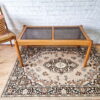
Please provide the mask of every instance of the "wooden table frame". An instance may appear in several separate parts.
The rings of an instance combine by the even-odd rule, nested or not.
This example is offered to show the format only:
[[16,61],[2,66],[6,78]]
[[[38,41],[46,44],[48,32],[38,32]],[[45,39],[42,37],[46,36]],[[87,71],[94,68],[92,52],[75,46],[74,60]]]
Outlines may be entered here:
[[[66,46],[64,45],[71,46],[87,46],[88,47],[85,58],[84,59],[83,67],[86,67],[87,62],[89,57],[90,51],[91,53],[92,41],[88,36],[84,30],[82,25],[78,26],[29,26],[23,25],[23,27],[22,31],[19,36],[19,38],[15,41],[15,45],[19,61],[21,66],[24,66],[23,63],[21,56],[21,55],[19,47],[20,46],[35,45],[33,46],[38,45],[43,45],[41,46],[45,45],[44,46],[48,45],[57,46]],[[80,28],[81,31],[86,39],[84,40],[55,40],[54,37],[54,28],[56,28],[57,27],[61,27],[59,28],[64,27],[76,27]],[[50,28],[48,27],[52,28],[52,36],[51,40],[21,40],[21,38],[28,27],[29,28],[36,28],[34,27],[38,28],[36,27],[42,28],[40,27],[45,27]]]

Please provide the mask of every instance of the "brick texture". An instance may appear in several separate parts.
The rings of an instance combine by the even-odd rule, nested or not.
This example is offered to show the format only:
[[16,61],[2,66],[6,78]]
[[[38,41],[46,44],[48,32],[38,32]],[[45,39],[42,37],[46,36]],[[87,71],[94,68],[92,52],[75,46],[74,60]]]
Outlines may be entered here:
[[2,6],[5,16],[7,22],[9,27],[13,32],[17,33],[21,31],[22,27],[23,24],[30,25],[38,26],[51,25],[84,25],[86,31],[91,38],[95,43],[100,43],[100,21],[99,23],[100,17],[100,0],[0,0],[0,5]]

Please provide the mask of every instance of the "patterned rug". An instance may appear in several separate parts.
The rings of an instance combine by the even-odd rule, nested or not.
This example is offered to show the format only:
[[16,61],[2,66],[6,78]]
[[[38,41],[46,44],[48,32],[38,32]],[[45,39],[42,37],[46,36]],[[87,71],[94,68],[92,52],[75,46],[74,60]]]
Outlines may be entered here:
[[24,63],[25,67],[20,67],[18,60],[17,60],[15,65],[12,71],[4,90],[2,94],[2,97],[13,96],[13,97],[16,96],[100,96],[100,54],[98,54],[94,48],[92,48],[89,60],[87,66],[85,68],[82,66],[84,57],[86,52],[86,48],[66,47],[31,47],[27,48],[23,47],[22,50],[22,56]]

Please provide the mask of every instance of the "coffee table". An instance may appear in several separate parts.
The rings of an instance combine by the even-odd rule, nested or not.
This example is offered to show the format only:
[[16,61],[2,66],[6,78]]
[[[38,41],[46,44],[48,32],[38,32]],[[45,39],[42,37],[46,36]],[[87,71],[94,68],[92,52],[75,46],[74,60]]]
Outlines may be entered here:
[[86,67],[87,62],[89,57],[90,51],[91,53],[92,41],[88,36],[84,30],[82,25],[76,26],[31,26],[23,25],[23,27],[22,31],[19,36],[19,38],[15,41],[15,45],[19,61],[21,66],[24,66],[20,51],[19,46],[27,46],[31,45],[35,46],[35,45],[39,46],[43,45],[41,46],[50,46],[48,45],[53,46],[86,46],[88,47],[87,50],[84,60],[83,67]]

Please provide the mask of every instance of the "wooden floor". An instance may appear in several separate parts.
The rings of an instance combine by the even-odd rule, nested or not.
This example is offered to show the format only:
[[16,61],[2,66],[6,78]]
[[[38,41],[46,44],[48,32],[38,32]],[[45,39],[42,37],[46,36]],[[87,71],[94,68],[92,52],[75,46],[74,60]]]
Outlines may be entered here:
[[[0,96],[6,83],[8,78],[9,78],[9,76],[16,60],[17,56],[16,57],[16,52],[14,47],[6,46],[0,46]],[[39,100],[41,98],[41,100],[100,100],[100,97],[88,97],[90,98],[84,97],[79,97],[81,98],[77,97],[50,97],[52,98],[48,97],[26,97],[27,98],[23,97],[13,97],[9,98],[3,97],[5,98],[0,98],[0,100],[27,100],[25,99],[30,100]],[[96,46],[96,47],[99,53],[100,51],[100,45],[98,46]]]

